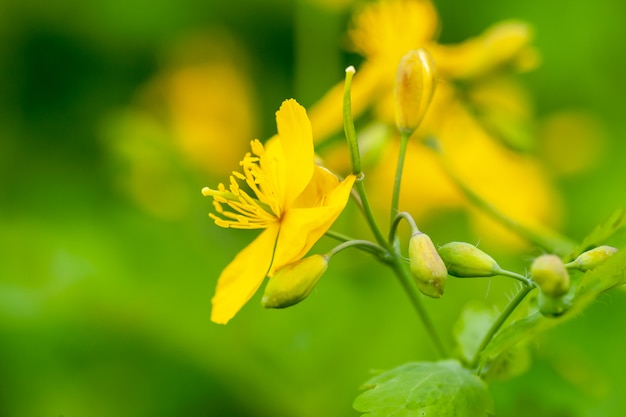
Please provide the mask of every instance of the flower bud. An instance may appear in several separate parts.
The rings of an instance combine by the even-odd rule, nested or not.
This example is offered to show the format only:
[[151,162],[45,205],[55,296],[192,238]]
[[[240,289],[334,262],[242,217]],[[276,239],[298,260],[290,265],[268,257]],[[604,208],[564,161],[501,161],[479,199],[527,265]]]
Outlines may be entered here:
[[545,316],[550,317],[556,317],[560,316],[568,310],[571,305],[570,299],[565,295],[553,297],[541,291],[538,296],[538,305],[540,313]]
[[419,290],[426,295],[435,298],[440,298],[443,294],[445,284],[447,277],[447,270],[432,241],[429,236],[420,232],[416,232],[411,238],[409,244],[409,251],[410,269]]
[[285,308],[296,304],[305,299],[309,294],[326,270],[328,265],[328,256],[316,254],[280,268],[276,272],[269,280],[266,286],[262,301],[262,305],[266,308]]
[[449,275],[461,278],[482,277],[487,277],[497,275],[500,268],[496,261],[490,256],[475,246],[471,244],[463,242],[450,242],[439,248],[439,253],[447,267]]
[[410,50],[401,60],[397,70],[395,86],[395,101],[396,123],[399,130],[412,132],[416,129],[424,116],[434,93],[437,80],[435,67],[433,59],[425,49]]
[[561,259],[555,255],[541,255],[534,260],[531,266],[531,278],[539,287],[542,293],[551,297],[558,297],[567,293],[570,286],[570,277]]
[[566,265],[580,269],[582,271],[587,271],[595,268],[604,262],[618,251],[618,249],[613,247],[604,245],[595,248],[587,251],[581,254],[573,261]]

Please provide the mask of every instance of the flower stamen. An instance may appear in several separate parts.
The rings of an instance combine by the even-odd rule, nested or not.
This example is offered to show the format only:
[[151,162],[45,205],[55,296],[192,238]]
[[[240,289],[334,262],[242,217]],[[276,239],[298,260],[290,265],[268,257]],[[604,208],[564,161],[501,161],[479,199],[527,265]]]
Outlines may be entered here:
[[[216,214],[208,214],[214,221],[216,225],[226,228],[251,229],[265,228],[278,221],[282,212],[275,188],[266,175],[261,164],[261,158],[264,153],[263,145],[257,140],[253,140],[251,144],[253,155],[248,152],[240,163],[243,172],[233,171],[230,180],[228,190],[224,184],[220,183],[216,190],[206,187],[202,189],[202,195],[213,197],[213,203]],[[238,181],[244,181],[257,198],[251,197],[247,192],[241,189]],[[227,205],[231,210],[226,209],[223,205]]]

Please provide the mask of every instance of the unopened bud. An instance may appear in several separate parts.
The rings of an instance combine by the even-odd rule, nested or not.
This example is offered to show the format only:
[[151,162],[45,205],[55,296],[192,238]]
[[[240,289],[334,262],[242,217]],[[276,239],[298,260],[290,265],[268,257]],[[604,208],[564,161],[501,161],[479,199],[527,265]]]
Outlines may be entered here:
[[587,251],[581,254],[573,261],[565,266],[578,268],[582,271],[587,271],[595,268],[604,262],[618,251],[618,249],[614,247],[603,245]]
[[437,81],[436,72],[433,59],[425,49],[410,50],[401,60],[397,70],[395,88],[395,103],[396,123],[399,130],[412,132],[416,129],[424,116],[434,93]]
[[316,254],[280,268],[269,280],[266,286],[262,301],[263,308],[285,308],[297,304],[307,297],[326,270],[328,265],[328,256]]
[[534,260],[531,266],[531,278],[539,287],[542,293],[551,297],[556,297],[564,295],[568,292],[570,285],[570,277],[561,259],[555,255],[541,255]]
[[440,298],[443,294],[445,284],[447,277],[447,270],[432,241],[429,236],[421,232],[417,232],[411,238],[409,244],[409,251],[410,269],[419,290],[426,295],[435,298]]
[[439,248],[439,253],[443,260],[447,268],[450,275],[461,278],[482,277],[496,276],[501,269],[495,260],[490,256],[475,246],[471,244],[463,242],[450,242]]
[[571,305],[571,301],[567,295],[563,295],[554,297],[547,294],[541,291],[538,296],[538,305],[540,313],[545,316],[550,317],[556,317],[560,316],[568,310]]

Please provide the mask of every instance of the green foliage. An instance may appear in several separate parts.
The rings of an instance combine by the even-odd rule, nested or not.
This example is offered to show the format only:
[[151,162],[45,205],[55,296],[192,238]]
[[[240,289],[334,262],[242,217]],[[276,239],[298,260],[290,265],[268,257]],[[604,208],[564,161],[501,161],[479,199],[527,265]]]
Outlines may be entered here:
[[556,318],[547,318],[539,313],[534,313],[523,319],[516,321],[505,327],[497,334],[481,355],[481,368],[498,356],[542,332],[574,317],[581,312],[601,294],[610,289],[626,282],[626,250],[622,249],[605,263],[596,269],[586,273],[577,287],[571,308],[564,314]]
[[600,224],[588,235],[565,257],[564,261],[570,261],[577,257],[578,255],[587,250],[605,243],[615,234],[626,226],[626,209],[622,209],[616,210],[607,220]]
[[[206,215],[208,202],[199,195],[199,187],[210,184],[209,174],[193,174],[177,155],[160,155],[170,148],[138,147],[133,154],[143,169],[155,169],[158,177],[139,185],[126,166],[111,158],[113,147],[143,144],[144,135],[159,135],[151,146],[160,146],[171,128],[166,109],[175,104],[159,96],[157,84],[165,84],[175,65],[222,52],[212,43],[213,31],[219,44],[241,43],[242,62],[248,67],[259,139],[275,132],[270,109],[290,95],[310,104],[341,78],[345,65],[360,63],[335,47],[344,39],[348,10],[333,8],[348,2],[243,1],[238,8],[229,3],[158,0],[148,9],[122,1],[56,2],[8,0],[0,5],[0,120],[0,357],[0,416],[24,417],[37,415],[145,417],[181,415],[231,417],[350,415],[351,393],[367,366],[385,367],[433,354],[421,328],[411,328],[409,307],[372,262],[336,257],[332,279],[323,279],[317,297],[287,313],[260,311],[258,299],[228,328],[208,325],[209,304],[220,269],[252,235],[238,237],[212,227]],[[559,3],[490,1],[475,3],[456,1],[436,2],[443,20],[442,43],[455,42],[477,34],[496,19],[511,17],[531,18],[545,65],[526,78],[535,95],[539,120],[547,120],[554,108],[575,108],[600,116],[606,130],[605,156],[586,171],[553,178],[568,209],[563,228],[578,234],[594,214],[626,203],[626,194],[618,192],[626,177],[624,96],[622,43],[626,33],[619,1],[591,2],[576,0],[565,9]],[[560,327],[542,340],[540,357],[531,371],[516,380],[492,388],[499,416],[622,416],[626,403],[618,388],[626,383],[626,362],[622,360],[624,340],[619,328],[625,314],[626,291],[613,291],[610,303],[593,302],[600,293],[618,282],[624,254],[612,274],[578,274],[575,308],[557,320],[528,315],[528,302],[518,307],[492,345],[482,378],[490,380],[513,376],[525,357],[518,343],[569,319],[590,303],[585,315]],[[443,299],[428,304],[446,336],[459,308],[468,298],[487,298],[497,304],[504,298],[493,289],[484,297],[484,281],[452,287]],[[626,212],[619,211],[571,252],[571,257],[598,243],[626,247]],[[419,226],[436,234],[438,243],[461,238],[476,240],[465,217],[437,213],[439,225],[427,220]],[[525,148],[526,128],[482,115],[488,131],[516,148]],[[458,344],[469,358],[477,346],[471,335],[485,334],[486,321],[456,332]],[[159,203],[149,212],[124,190],[127,183],[145,191],[141,195]],[[380,147],[388,135],[381,133],[369,155],[367,168],[387,156]],[[589,400],[568,385],[572,381],[606,394]],[[453,361],[448,379],[466,378],[481,383]],[[558,155],[565,160],[576,145],[569,140]],[[576,374],[565,381],[554,372],[559,367]],[[340,362],[342,368],[329,380],[328,367]],[[376,331],[364,350],[360,336]],[[546,349],[551,337],[553,355],[562,362],[557,364]],[[218,112],[223,123],[239,124]],[[605,379],[587,377],[587,368]],[[472,414],[462,407],[455,415]],[[160,216],[174,211],[182,217]],[[316,36],[304,36],[314,27]]]
[[492,324],[497,319],[497,314],[495,310],[479,302],[470,302],[464,309],[454,327],[454,336],[461,358],[468,363],[474,358],[480,345],[481,340],[487,333]]
[[355,399],[353,406],[356,410],[367,413],[363,417],[422,417],[433,416],[442,417],[452,416],[459,417],[476,417],[493,415],[493,404],[486,385],[482,380],[463,367],[455,360],[448,361],[408,363],[383,373],[370,379],[365,386],[367,390]]
[[481,376],[486,382],[497,381],[505,381],[523,374],[528,371],[531,365],[531,353],[529,347],[525,344],[520,344],[504,352],[489,363],[489,367],[485,369],[481,372]]

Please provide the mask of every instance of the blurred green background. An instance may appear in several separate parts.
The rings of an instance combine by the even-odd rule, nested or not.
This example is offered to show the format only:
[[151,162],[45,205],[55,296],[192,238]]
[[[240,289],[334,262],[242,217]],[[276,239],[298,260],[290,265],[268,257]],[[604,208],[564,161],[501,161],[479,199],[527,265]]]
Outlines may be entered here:
[[[312,296],[299,306],[282,312],[261,310],[258,294],[227,327],[210,323],[210,302],[218,273],[254,234],[218,229],[207,216],[212,204],[200,195],[201,187],[223,181],[253,137],[266,138],[275,131],[274,113],[283,99],[294,96],[307,107],[342,77],[344,67],[360,60],[342,49],[351,3],[308,0],[226,1],[156,0],[152,2],[8,0],[0,3],[0,417],[54,416],[220,416],[354,416],[351,403],[372,369],[386,369],[407,361],[433,359],[431,348],[404,294],[386,270],[364,255],[338,257]],[[555,173],[553,180],[564,196],[564,233],[578,240],[616,208],[626,206],[626,117],[625,2],[618,0],[551,2],[532,0],[521,2],[440,0],[435,2],[442,18],[442,42],[458,42],[505,18],[521,18],[533,24],[543,65],[521,78],[534,96],[538,118],[558,112],[580,112],[593,120],[597,157],[594,164],[570,174]],[[537,340],[531,370],[522,377],[492,386],[499,416],[621,416],[626,408],[623,319],[626,315],[626,292],[614,291],[594,304],[587,313]],[[506,283],[451,281],[444,300],[427,303],[447,335],[466,300],[476,297],[500,305],[513,288]],[[462,215],[453,212],[431,222],[437,240],[476,240]],[[352,205],[339,222],[349,228],[355,209]],[[502,253],[503,265],[522,268],[514,258]],[[578,147],[575,137],[561,146]]]

